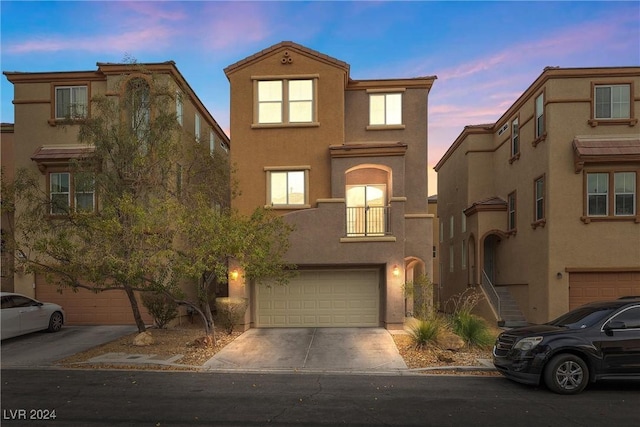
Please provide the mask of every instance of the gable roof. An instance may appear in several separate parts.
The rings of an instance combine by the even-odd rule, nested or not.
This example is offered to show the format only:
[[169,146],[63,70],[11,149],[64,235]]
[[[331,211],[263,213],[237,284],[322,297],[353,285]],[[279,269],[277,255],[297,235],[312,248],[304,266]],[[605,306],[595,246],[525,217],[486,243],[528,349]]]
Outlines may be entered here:
[[226,67],[224,71],[227,77],[240,69],[258,61],[262,58],[275,52],[284,49],[291,49],[296,51],[301,54],[335,66],[344,70],[347,76],[349,75],[350,66],[345,62],[332,57],[301,45],[291,41],[282,41],[258,52]]

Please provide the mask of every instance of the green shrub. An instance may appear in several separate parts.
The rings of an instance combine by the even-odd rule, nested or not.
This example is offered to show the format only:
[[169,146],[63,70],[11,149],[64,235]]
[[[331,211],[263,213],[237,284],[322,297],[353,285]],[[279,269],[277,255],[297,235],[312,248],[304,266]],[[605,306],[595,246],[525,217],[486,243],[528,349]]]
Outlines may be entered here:
[[435,343],[437,340],[441,330],[444,325],[442,319],[435,317],[427,320],[421,320],[414,326],[410,328],[410,335],[417,349],[421,349],[431,343]]
[[142,300],[143,304],[147,309],[149,313],[153,318],[156,326],[161,329],[165,329],[169,322],[176,318],[178,314],[177,305],[173,300],[164,294],[146,292],[142,294]]
[[229,334],[231,334],[235,325],[239,323],[243,316],[247,307],[247,300],[243,298],[234,298],[224,297],[222,298],[217,298],[215,303],[217,314],[217,321],[225,330]]
[[453,331],[464,340],[466,344],[470,346],[485,347],[489,346],[493,344],[494,338],[486,321],[482,318],[467,311],[458,311],[452,315],[451,320]]

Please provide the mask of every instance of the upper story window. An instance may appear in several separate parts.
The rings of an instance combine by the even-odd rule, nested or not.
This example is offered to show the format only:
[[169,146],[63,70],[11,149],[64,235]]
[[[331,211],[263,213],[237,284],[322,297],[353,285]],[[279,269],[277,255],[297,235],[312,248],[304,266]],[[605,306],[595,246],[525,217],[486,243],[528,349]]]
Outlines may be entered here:
[[178,91],[177,93],[176,91],[176,117],[178,122],[182,127],[183,123],[183,100],[182,93]]
[[212,129],[209,132],[209,147],[210,153],[212,156],[215,150],[215,134]]
[[274,208],[281,208],[296,209],[308,207],[308,167],[295,167],[289,168],[276,167],[270,168],[266,166],[265,170],[267,173],[267,205]]
[[594,96],[595,100],[594,105],[594,119],[626,119],[630,118],[630,84],[623,84],[621,85],[596,85]]
[[73,174],[69,172],[51,172],[49,178],[50,214],[55,215],[65,215],[71,212],[93,212],[95,209],[95,182],[92,174],[82,173]]
[[130,113],[130,117],[132,129],[138,137],[138,141],[146,141],[150,130],[150,116],[151,112],[150,87],[146,80],[142,78],[134,78],[127,83],[127,107]]
[[534,181],[534,222],[533,224],[534,228],[540,225],[544,225],[545,217],[545,179],[543,175]]
[[369,93],[370,119],[369,124],[373,126],[382,125],[402,125],[402,93]]
[[88,111],[88,91],[87,86],[73,86],[63,87],[59,86],[55,88],[55,119],[71,119],[86,118]]
[[520,152],[519,137],[519,119],[515,118],[512,122],[511,127],[511,158],[514,159],[518,157]]
[[200,117],[196,112],[194,123],[195,123],[194,128],[194,133],[196,141],[196,142],[200,142],[201,132],[201,121]]
[[586,187],[587,189],[586,198],[587,215],[590,217],[607,217],[612,216],[616,217],[635,216],[636,212],[637,194],[637,173],[633,171],[628,171],[624,172],[598,172],[586,174]]
[[535,139],[541,138],[544,134],[545,130],[544,113],[544,93],[541,93],[535,100]]
[[257,81],[257,107],[256,111],[258,124],[281,124],[314,123],[316,114],[314,79],[286,79],[282,80],[263,80]]
[[454,237],[454,216],[452,215],[451,214],[449,223],[450,227],[449,232],[449,237],[452,238]]

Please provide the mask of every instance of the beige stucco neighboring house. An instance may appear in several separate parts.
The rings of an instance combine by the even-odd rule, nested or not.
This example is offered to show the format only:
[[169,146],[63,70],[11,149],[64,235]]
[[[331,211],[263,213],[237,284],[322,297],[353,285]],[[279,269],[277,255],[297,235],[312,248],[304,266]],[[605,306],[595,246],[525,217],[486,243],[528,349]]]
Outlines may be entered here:
[[229,288],[230,296],[248,298],[250,305],[244,320],[244,327],[327,326],[383,326],[390,329],[402,327],[406,310],[403,285],[418,275],[432,275],[432,224],[434,215],[429,213],[427,201],[427,99],[435,77],[365,80],[352,80],[348,63],[286,40],[226,67],[225,72],[230,83],[231,97],[230,127],[234,145],[231,155],[241,193],[231,204],[241,212],[248,213],[259,206],[267,206],[283,216],[294,228],[286,261],[297,265],[297,276],[286,286],[269,286],[248,281],[232,264]]
[[[70,161],[81,156],[89,156],[93,149],[78,142],[79,122],[93,114],[91,100],[95,95],[123,96],[131,82],[148,82],[151,77],[160,79],[176,90],[175,102],[176,116],[184,131],[183,139],[189,143],[195,143],[194,138],[202,144],[208,144],[211,150],[229,150],[229,139],[189,85],[172,60],[160,63],[135,64],[97,63],[97,70],[87,71],[40,72],[3,72],[14,87],[14,97],[15,119],[13,152],[5,152],[5,129],[3,124],[2,158],[3,166],[7,160],[16,169],[26,168],[38,171],[43,191],[65,196],[70,209],[79,201],[74,192]],[[35,298],[60,304],[65,308],[67,324],[133,324],[130,304],[124,291],[115,290],[96,294],[82,289],[77,292],[67,289],[61,293],[42,276],[17,271],[13,276],[13,290]],[[83,200],[85,204],[84,209],[100,211],[100,195],[93,192],[88,198],[85,191]],[[151,324],[152,319],[145,310],[144,319]]]
[[438,174],[438,214],[441,225],[440,248],[442,297],[446,298],[471,286],[481,286],[490,304],[483,306],[484,315],[495,320],[518,320],[537,323],[548,321],[568,310],[590,301],[616,298],[627,295],[640,295],[640,213],[638,209],[638,190],[640,183],[640,67],[572,68],[548,67],[503,114],[495,123],[467,126],[435,167]]

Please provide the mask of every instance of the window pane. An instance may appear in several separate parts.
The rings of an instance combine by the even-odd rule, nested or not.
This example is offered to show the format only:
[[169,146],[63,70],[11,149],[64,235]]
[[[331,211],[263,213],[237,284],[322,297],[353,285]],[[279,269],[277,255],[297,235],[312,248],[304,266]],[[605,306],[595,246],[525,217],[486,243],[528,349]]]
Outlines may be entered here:
[[287,204],[287,176],[286,172],[271,172],[270,176],[271,186],[271,203],[276,205],[279,204]]
[[603,216],[607,215],[608,207],[608,179],[609,175],[606,173],[591,173],[587,175],[587,189],[588,197],[587,201],[588,207],[587,211],[589,216]]
[[282,101],[282,81],[259,81],[258,84],[258,98],[259,102],[272,101]]
[[621,85],[617,86],[612,86],[612,98],[611,103],[612,107],[611,116],[613,118],[630,118],[630,87],[627,85]]
[[313,117],[312,106],[312,101],[299,101],[295,102],[291,102],[289,105],[289,121],[293,123],[300,122],[312,122]]
[[385,102],[384,95],[370,95],[370,125],[380,125],[385,124]]
[[402,124],[402,107],[401,109],[402,101],[402,94],[387,94],[386,97],[386,114],[387,112],[386,123],[387,125],[396,124]]
[[304,179],[305,174],[304,171],[297,171],[293,172],[288,172],[287,192],[288,194],[288,204],[304,204],[305,200],[304,193],[305,186]]
[[589,195],[588,200],[588,215],[593,216],[602,216],[607,215],[607,195]]
[[615,192],[615,215],[635,215],[636,184],[636,176],[635,172],[620,172],[615,174],[614,182]]
[[293,80],[289,82],[289,100],[292,101],[301,101],[299,100],[309,101],[313,99],[313,87],[312,80]]
[[69,88],[56,88],[56,118],[63,118],[68,117],[69,113],[69,109],[68,108],[71,102],[71,92]]
[[601,87],[595,87],[595,118],[611,118],[611,87]]
[[69,173],[50,173],[51,187],[51,192],[60,193],[62,192],[67,193],[69,192]]
[[72,105],[70,109],[72,117],[86,117],[88,100],[87,99],[87,87],[83,86],[78,87],[72,87]]
[[259,123],[282,123],[282,108],[281,103],[261,103],[259,106]]

